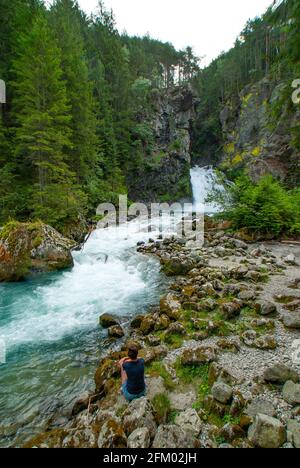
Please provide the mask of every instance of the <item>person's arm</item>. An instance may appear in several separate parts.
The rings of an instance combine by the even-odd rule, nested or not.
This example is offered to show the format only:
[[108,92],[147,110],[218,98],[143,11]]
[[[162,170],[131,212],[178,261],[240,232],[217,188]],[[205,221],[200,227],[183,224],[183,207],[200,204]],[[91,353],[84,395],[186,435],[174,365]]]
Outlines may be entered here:
[[121,367],[122,369],[123,364],[129,359],[126,357],[122,358],[118,363],[119,367]]

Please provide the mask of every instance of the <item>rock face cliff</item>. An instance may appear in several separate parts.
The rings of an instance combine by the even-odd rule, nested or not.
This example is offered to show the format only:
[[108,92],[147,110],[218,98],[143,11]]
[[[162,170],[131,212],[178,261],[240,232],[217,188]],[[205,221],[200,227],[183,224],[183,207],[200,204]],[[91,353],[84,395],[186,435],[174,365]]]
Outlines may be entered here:
[[189,173],[191,160],[190,151],[191,139],[190,135],[191,123],[196,115],[197,96],[189,86],[183,86],[157,92],[152,98],[152,110],[151,115],[146,117],[152,132],[153,142],[151,153],[144,157],[143,163],[138,170],[134,171],[128,176],[129,198],[135,201],[174,201],[191,197],[191,190]]
[[[265,174],[269,173],[287,182],[291,185],[297,185],[300,181],[300,154],[293,146],[291,129],[295,128],[300,116],[300,106],[293,105],[289,96],[282,102],[282,85],[265,79],[253,85],[249,85],[243,90],[238,98],[228,103],[223,109],[220,116],[224,138],[223,155],[223,164],[228,167],[246,167],[251,178],[255,181]],[[271,112],[276,106],[280,106],[280,118],[275,119]]]

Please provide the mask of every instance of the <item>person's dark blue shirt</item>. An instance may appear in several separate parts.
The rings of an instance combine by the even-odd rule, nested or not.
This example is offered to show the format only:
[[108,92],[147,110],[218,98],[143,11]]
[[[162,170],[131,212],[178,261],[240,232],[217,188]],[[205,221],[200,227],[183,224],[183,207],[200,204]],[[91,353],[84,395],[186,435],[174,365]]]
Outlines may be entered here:
[[128,378],[127,383],[127,391],[133,395],[137,395],[145,390],[145,381],[144,377],[145,367],[145,363],[143,359],[139,359],[135,361],[125,361],[123,364],[123,368],[126,373]]

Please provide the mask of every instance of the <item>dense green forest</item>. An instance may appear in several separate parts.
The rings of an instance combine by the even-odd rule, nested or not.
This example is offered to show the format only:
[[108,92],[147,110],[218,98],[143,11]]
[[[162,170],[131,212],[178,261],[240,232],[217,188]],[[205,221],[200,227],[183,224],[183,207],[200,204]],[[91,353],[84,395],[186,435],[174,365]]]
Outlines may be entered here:
[[1,206],[0,223],[12,218],[23,220],[39,218],[59,228],[76,219],[79,213],[93,212],[96,205],[103,201],[114,201],[117,194],[126,192],[126,175],[129,169],[142,163],[139,147],[150,139],[147,125],[136,121],[139,108],[149,106],[149,96],[158,88],[169,87],[174,84],[175,79],[181,83],[191,79],[198,70],[197,61],[190,47],[183,51],[176,51],[172,45],[153,40],[146,36],[142,38],[121,35],[117,32],[113,13],[106,10],[101,1],[95,16],[87,17],[81,10],[75,0],[56,0],[48,10],[41,0],[0,0],[0,16],[5,19],[0,28],[0,76],[7,84],[7,104],[3,106],[0,124],[0,199]]
[[[117,31],[113,14],[100,2],[97,12],[91,17],[87,17],[74,0],[56,0],[48,9],[42,0],[0,0],[0,16],[5,19],[0,28],[0,76],[7,84],[7,104],[1,108],[0,130],[0,224],[11,218],[20,220],[40,219],[60,229],[77,218],[79,214],[93,213],[96,205],[103,201],[115,201],[117,194],[127,192],[127,175],[132,169],[145,164],[145,156],[152,143],[152,132],[141,111],[151,107],[151,95],[161,89],[188,82],[192,84],[200,96],[197,119],[193,131],[193,155],[198,156],[209,152],[216,160],[222,148],[222,137],[219,115],[224,103],[238,95],[245,86],[267,76],[284,83],[281,99],[291,105],[291,81],[300,77],[300,5],[298,0],[286,0],[277,2],[260,18],[249,21],[231,51],[222,54],[205,69],[199,70],[199,61],[190,48],[178,52],[171,44],[145,37],[130,37]],[[300,126],[292,129],[294,147],[300,148]],[[281,112],[281,104],[277,102],[271,110],[274,117]]]

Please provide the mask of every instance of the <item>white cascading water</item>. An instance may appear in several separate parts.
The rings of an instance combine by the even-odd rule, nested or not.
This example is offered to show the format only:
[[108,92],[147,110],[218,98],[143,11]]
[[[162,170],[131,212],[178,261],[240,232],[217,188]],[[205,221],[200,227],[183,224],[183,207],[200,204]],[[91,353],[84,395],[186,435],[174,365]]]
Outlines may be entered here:
[[214,188],[222,191],[222,187],[218,184],[216,174],[212,167],[203,167],[195,166],[190,170],[192,188],[193,192],[193,201],[196,212],[197,206],[200,212],[202,206],[206,214],[212,214],[216,213],[221,209],[218,205],[214,203],[210,203],[206,201],[207,196],[211,193]]

